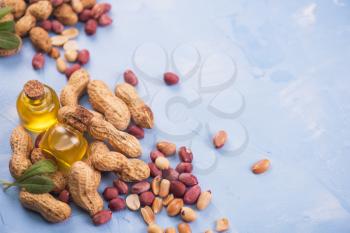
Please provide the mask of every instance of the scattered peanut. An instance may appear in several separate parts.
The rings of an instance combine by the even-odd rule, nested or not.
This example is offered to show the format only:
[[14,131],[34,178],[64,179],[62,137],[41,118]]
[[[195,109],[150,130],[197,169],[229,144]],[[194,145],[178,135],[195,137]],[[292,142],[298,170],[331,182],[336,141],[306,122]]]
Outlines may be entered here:
[[157,195],[159,194],[160,190],[161,177],[159,176],[158,176],[154,178],[151,183],[151,188],[154,194]]
[[155,223],[155,215],[153,211],[150,206],[146,206],[142,208],[141,209],[140,211],[144,221],[145,221],[145,223],[149,225]]
[[155,161],[156,166],[161,170],[164,170],[169,168],[170,164],[169,160],[164,157],[158,157]]
[[53,58],[54,59],[58,59],[60,56],[60,52],[58,48],[54,47],[53,46],[50,52],[49,51],[49,56]]
[[190,225],[187,223],[182,223],[178,224],[178,229],[179,233],[192,233],[192,231]]
[[167,85],[174,85],[178,83],[179,82],[179,78],[176,74],[171,72],[168,72],[164,74],[164,80]]
[[139,197],[140,198],[140,202],[142,206],[151,206],[155,198],[154,194],[152,192],[148,191],[141,193]]
[[161,141],[159,142],[158,142],[156,146],[157,146],[157,148],[160,152],[166,156],[170,156],[175,154],[176,152],[176,145],[170,142],[165,141]]
[[67,66],[65,62],[62,58],[58,58],[57,60],[56,58],[56,67],[59,72],[64,73],[67,68]]
[[172,227],[167,228],[165,229],[165,233],[176,233],[176,228]]
[[78,56],[78,52],[75,50],[67,50],[64,55],[66,60],[67,60],[67,61],[72,63],[76,61]]
[[126,70],[124,73],[123,78],[124,76],[124,81],[129,84],[133,86],[137,86],[138,82],[138,80],[135,74],[132,70]]
[[78,37],[79,33],[79,30],[77,28],[73,27],[63,30],[61,34],[69,39],[73,39],[77,37]]
[[183,200],[179,198],[176,198],[172,200],[167,207],[167,214],[170,216],[175,216],[179,214],[184,205],[184,204]]
[[24,207],[39,213],[43,216],[43,218],[50,222],[54,223],[61,222],[65,220],[70,217],[71,213],[71,208],[65,203],[61,201],[55,199],[52,195],[48,193],[42,194],[34,194],[24,191],[20,191],[19,196],[20,201]]
[[140,203],[139,196],[136,194],[131,194],[127,196],[126,201],[126,205],[130,210],[135,211],[139,209],[141,205]]
[[110,221],[110,220],[112,216],[112,212],[109,210],[102,210],[98,212],[92,217],[92,220],[95,225],[100,225],[104,224],[109,221]]
[[159,196],[164,198],[164,197],[168,196],[170,188],[170,181],[165,179],[162,179],[160,183],[160,185]]
[[137,125],[143,128],[153,128],[154,123],[153,114],[153,113],[149,106],[145,104],[143,100],[139,97],[134,87],[131,85],[127,83],[121,83],[123,84],[118,84],[115,89],[115,93],[117,97],[118,97],[126,103],[130,111],[132,119],[133,119],[136,124]]
[[68,40],[68,38],[64,36],[60,35],[56,36],[51,37],[51,44],[54,46],[63,46]]
[[226,142],[228,138],[228,137],[227,133],[223,130],[218,131],[214,136],[213,139],[213,143],[216,148],[220,148],[223,147]]
[[254,164],[253,165],[251,169],[254,174],[260,174],[265,172],[269,169],[270,165],[270,161],[268,159],[264,159],[259,161]]
[[162,233],[164,232],[163,229],[159,226],[155,224],[150,224],[152,225],[149,225],[147,229],[147,233]]
[[180,214],[181,217],[183,221],[188,222],[192,222],[196,220],[197,216],[196,212],[192,209],[188,207],[182,207]]
[[229,220],[226,218],[222,218],[218,220],[217,219],[216,226],[216,231],[219,232],[223,232],[228,230],[229,228]]
[[73,50],[78,51],[79,49],[79,47],[77,41],[73,40],[69,40],[63,45],[63,49],[66,51]]
[[156,214],[160,213],[163,207],[163,200],[159,197],[155,197],[155,198],[152,204],[152,209],[155,214]]
[[32,164],[29,158],[33,145],[32,139],[31,137],[24,128],[23,126],[17,126],[12,132],[10,140],[11,147],[12,149],[12,156],[10,160],[9,167],[11,175],[15,178],[17,178],[21,176],[25,170],[31,166]]
[[164,198],[163,199],[163,206],[168,206],[170,202],[174,199],[174,195],[172,194],[170,194]]
[[199,197],[196,204],[198,210],[204,210],[210,203],[212,198],[212,194],[210,190],[204,192],[202,192]]

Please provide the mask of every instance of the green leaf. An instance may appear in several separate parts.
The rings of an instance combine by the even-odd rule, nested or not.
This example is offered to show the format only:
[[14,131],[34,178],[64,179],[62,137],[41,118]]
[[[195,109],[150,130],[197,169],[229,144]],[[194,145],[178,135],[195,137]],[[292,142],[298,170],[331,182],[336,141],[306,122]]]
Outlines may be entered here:
[[39,175],[50,173],[57,171],[57,167],[55,163],[53,161],[49,160],[40,160],[31,166],[17,179],[17,183],[21,183],[22,181],[26,179],[34,176]]
[[0,48],[8,50],[13,49],[15,49],[19,47],[20,43],[20,39],[13,33],[5,31],[0,31]]
[[28,192],[36,194],[47,193],[53,190],[54,186],[54,184],[50,177],[44,176],[33,176],[24,180],[18,184],[19,187],[24,188]]
[[10,7],[3,7],[5,8],[0,8],[0,19],[12,11],[12,8]]
[[0,23],[0,31],[5,31],[14,32],[14,28],[15,24],[14,21],[8,21]]

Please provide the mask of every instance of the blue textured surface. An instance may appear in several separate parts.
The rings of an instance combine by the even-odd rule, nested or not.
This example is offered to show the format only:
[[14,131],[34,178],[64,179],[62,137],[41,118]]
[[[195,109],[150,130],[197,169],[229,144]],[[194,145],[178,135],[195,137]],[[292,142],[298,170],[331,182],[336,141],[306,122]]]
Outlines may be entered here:
[[[213,204],[205,211],[199,213],[199,220],[192,224],[193,232],[201,232],[214,226],[214,220],[227,215],[231,222],[231,232],[254,233],[309,233],[350,232],[350,185],[349,181],[350,147],[350,98],[348,73],[350,56],[350,2],[346,0],[251,1],[155,0],[113,1],[114,26],[104,29],[100,29],[95,37],[89,38],[82,34],[78,40],[81,48],[89,48],[93,59],[87,67],[93,78],[105,80],[111,87],[121,80],[121,74],[127,68],[134,68],[141,81],[138,90],[155,111],[156,129],[147,132],[146,137],[142,142],[144,151],[143,158],[147,160],[150,149],[159,138],[174,141],[179,145],[190,145],[195,154],[195,169],[203,189],[212,189],[214,197]],[[23,209],[17,199],[16,189],[6,193],[0,192],[0,233],[114,232],[145,232],[145,225],[138,214],[128,211],[114,214],[112,222],[100,227],[93,226],[88,215],[74,207],[73,217],[64,223],[53,225],[42,220],[40,216]],[[31,79],[39,79],[60,91],[66,82],[65,78],[57,72],[53,62],[49,61],[44,70],[39,72],[32,71],[30,62],[34,51],[27,41],[22,53],[15,57],[0,60],[0,167],[0,178],[10,179],[8,161],[10,156],[9,135],[18,122],[15,106],[16,97],[25,81]],[[214,150],[211,144],[211,133],[223,128],[230,134],[230,142],[220,151]],[[253,175],[249,170],[252,163],[266,157],[272,161],[272,169],[261,176]],[[161,81],[163,71],[172,70],[181,74],[181,84],[172,88],[165,87]],[[168,218],[164,211],[156,220],[162,226],[172,226],[179,222],[179,218]],[[101,189],[110,183],[113,176],[104,179]]]

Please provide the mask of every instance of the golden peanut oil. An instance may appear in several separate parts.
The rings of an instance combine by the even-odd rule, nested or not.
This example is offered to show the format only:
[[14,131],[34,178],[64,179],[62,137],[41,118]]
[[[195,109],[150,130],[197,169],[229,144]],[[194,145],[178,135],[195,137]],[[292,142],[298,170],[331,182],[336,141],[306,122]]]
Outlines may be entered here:
[[57,113],[60,107],[60,104],[57,96],[54,90],[48,86],[45,85],[36,80],[30,80],[25,84],[23,89],[19,95],[17,99],[17,111],[20,119],[24,127],[30,131],[37,133],[44,131],[53,125],[57,122]]
[[40,139],[39,147],[47,153],[51,155],[55,158],[58,163],[60,170],[67,171],[73,163],[82,159],[86,152],[88,145],[87,141],[81,132],[65,124],[57,123],[48,129],[44,134],[41,140]]

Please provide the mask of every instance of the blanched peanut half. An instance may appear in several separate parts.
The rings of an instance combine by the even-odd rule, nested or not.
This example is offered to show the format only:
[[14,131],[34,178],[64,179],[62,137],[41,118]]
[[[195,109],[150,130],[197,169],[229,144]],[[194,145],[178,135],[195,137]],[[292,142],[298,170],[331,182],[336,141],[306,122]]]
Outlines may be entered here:
[[220,218],[222,219],[218,219],[216,223],[216,231],[219,232],[223,232],[228,230],[229,228],[229,220],[226,218]]
[[140,200],[138,195],[136,194],[131,194],[127,196],[126,200],[126,204],[127,206],[130,210],[135,211],[139,209],[141,204],[140,205]]
[[162,228],[159,226],[155,224],[151,224],[147,229],[147,233],[162,233],[164,232]]

